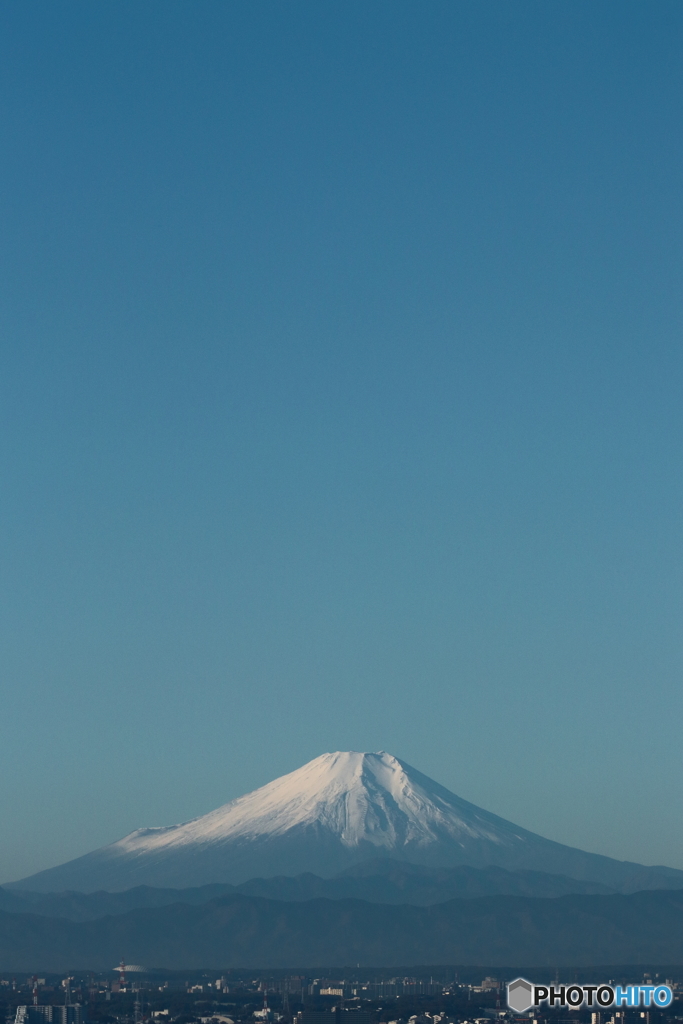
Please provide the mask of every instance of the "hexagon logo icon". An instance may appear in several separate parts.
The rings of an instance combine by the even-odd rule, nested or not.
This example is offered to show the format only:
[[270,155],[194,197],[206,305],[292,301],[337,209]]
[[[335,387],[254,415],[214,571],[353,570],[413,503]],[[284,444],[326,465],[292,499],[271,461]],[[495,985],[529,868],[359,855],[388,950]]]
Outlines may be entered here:
[[507,985],[507,1000],[509,1008],[518,1013],[522,1013],[529,1009],[533,1006],[533,985],[524,978],[518,978]]

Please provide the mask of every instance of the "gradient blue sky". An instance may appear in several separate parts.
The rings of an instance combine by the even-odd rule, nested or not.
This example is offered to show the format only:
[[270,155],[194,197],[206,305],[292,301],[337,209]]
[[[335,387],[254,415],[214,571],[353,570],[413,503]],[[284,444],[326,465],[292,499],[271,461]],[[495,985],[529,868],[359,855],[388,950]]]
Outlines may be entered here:
[[169,824],[207,811],[330,749],[388,749],[470,800],[554,839],[621,858],[683,866],[682,673],[683,551],[682,539],[681,156],[683,6],[677,2],[407,2],[403,0],[262,2],[23,2],[0,9],[2,244],[0,331],[0,715],[0,880],[8,881],[92,849],[142,825]]

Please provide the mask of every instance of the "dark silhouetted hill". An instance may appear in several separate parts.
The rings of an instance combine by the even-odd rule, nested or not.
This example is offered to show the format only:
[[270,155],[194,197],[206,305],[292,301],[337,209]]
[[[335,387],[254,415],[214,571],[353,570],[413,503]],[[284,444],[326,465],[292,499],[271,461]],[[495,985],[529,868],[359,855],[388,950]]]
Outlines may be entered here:
[[549,968],[600,964],[674,963],[683,961],[683,891],[659,891],[622,895],[570,895],[552,899],[504,896],[454,900],[426,907],[371,903],[362,901],[317,899],[303,902],[285,902],[233,894],[198,905],[176,903],[165,907],[140,909],[81,923],[31,914],[0,913],[0,971],[108,969],[124,955],[130,961],[163,968],[295,967],[354,964],[389,967],[410,964],[481,964],[532,963]]

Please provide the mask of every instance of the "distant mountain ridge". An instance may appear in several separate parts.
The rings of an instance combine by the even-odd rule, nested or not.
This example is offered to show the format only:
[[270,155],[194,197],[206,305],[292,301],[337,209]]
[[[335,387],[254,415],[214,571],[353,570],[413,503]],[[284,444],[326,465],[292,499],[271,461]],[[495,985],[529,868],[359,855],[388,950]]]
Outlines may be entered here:
[[388,860],[369,861],[349,869],[331,879],[323,879],[309,873],[292,878],[281,876],[270,879],[253,879],[235,888],[246,895],[289,901],[300,901],[317,898],[338,899],[359,899],[377,903],[420,905],[426,906],[444,902],[454,898],[475,898],[492,895],[517,895],[554,898],[571,893],[594,894],[607,894],[615,891],[600,884],[532,871],[510,872],[498,867],[474,868],[464,865],[454,868],[433,868]]
[[294,876],[310,873],[327,879],[357,865],[383,858],[436,868],[490,867],[563,876],[625,892],[648,888],[683,886],[683,872],[664,867],[649,868],[574,849],[536,835],[464,800],[397,758],[383,751],[375,753],[341,752],[321,755],[301,768],[190,822],[167,827],[141,829],[106,847],[14,883],[6,888],[45,892],[65,890],[122,892],[140,885],[182,889],[218,883],[237,885],[255,877]]
[[120,959],[122,949],[130,960],[152,967],[181,969],[242,967],[309,968],[352,965],[383,967],[435,964],[533,965],[551,970],[603,964],[674,964],[683,961],[683,891],[649,891],[626,896],[572,895],[551,899],[500,896],[451,901],[433,906],[393,906],[353,900],[316,899],[304,902],[281,902],[233,894],[196,906],[178,903],[79,923],[34,915],[0,912],[0,971],[107,970]]
[[602,885],[538,872],[511,872],[495,867],[479,869],[462,866],[452,869],[434,869],[385,859],[360,864],[331,879],[324,879],[310,873],[293,877],[255,878],[236,886],[220,883],[185,889],[163,889],[144,886],[113,893],[102,891],[86,894],[77,892],[45,893],[0,888],[0,910],[12,913],[29,913],[79,922],[126,913],[132,910],[160,907],[180,903],[199,905],[222,896],[237,894],[290,902],[299,902],[315,899],[358,899],[376,903],[431,905],[457,898],[474,898],[493,895],[518,895],[542,898],[553,898],[568,894],[606,894],[614,891]]

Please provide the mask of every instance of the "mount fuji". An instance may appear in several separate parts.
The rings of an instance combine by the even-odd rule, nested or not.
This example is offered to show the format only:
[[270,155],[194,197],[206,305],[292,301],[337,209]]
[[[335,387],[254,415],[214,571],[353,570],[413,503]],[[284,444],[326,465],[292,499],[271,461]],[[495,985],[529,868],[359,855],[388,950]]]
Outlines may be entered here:
[[256,876],[297,875],[308,871],[327,878],[353,866],[380,858],[437,868],[463,866],[539,871],[602,884],[623,892],[652,888],[683,888],[683,871],[662,867],[650,868],[578,850],[538,836],[464,800],[394,756],[383,751],[374,753],[342,752],[324,754],[295,771],[194,820],[172,826],[139,829],[110,845],[12,884],[8,887],[39,892],[66,890],[118,892],[140,885],[181,888],[217,883],[241,883]]

